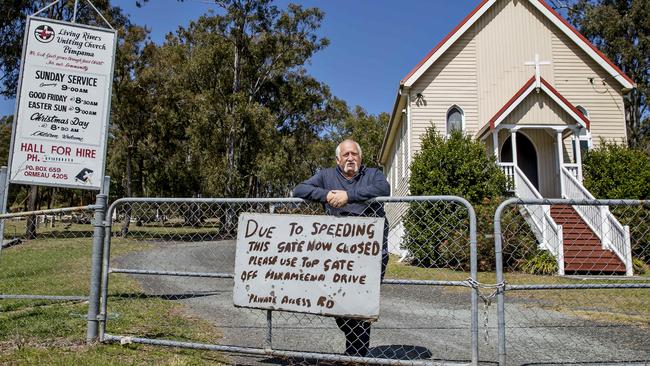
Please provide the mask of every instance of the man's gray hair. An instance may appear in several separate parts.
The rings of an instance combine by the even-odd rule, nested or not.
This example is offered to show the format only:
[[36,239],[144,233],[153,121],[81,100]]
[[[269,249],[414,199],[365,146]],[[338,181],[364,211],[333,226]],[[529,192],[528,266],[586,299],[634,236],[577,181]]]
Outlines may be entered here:
[[338,144],[335,150],[335,157],[338,158],[340,154],[340,147],[344,142],[348,141],[353,142],[356,146],[360,156],[363,156],[361,146],[355,141],[351,139],[346,139],[344,140]]

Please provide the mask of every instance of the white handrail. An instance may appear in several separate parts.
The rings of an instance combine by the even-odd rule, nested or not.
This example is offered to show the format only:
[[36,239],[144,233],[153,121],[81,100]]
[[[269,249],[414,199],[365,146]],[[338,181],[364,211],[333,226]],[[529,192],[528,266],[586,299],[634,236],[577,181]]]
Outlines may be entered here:
[[579,181],[579,177],[578,179],[579,173],[579,168],[578,164],[572,163],[564,163],[563,166],[565,168]]
[[515,191],[514,164],[515,163],[506,163],[500,162],[502,163],[498,163],[498,165],[501,169],[506,177],[506,189],[511,192]]
[[[626,266],[626,275],[632,276],[631,244],[629,234],[629,228],[622,225],[610,211],[607,206],[595,206],[575,205],[574,208],[585,222],[601,241],[603,248],[613,251]],[[565,189],[563,193],[564,198],[580,200],[583,199],[595,199],[593,195],[564,167],[561,168],[561,174]]]
[[[529,214],[531,227],[539,242],[542,248],[547,250],[556,257],[558,265],[558,271],[560,275],[564,275],[563,240],[562,227],[555,222],[552,218],[549,205],[523,205],[526,210]],[[518,167],[513,165],[513,169],[515,181],[515,192],[518,197],[524,199],[543,199],[541,195],[525,175]]]

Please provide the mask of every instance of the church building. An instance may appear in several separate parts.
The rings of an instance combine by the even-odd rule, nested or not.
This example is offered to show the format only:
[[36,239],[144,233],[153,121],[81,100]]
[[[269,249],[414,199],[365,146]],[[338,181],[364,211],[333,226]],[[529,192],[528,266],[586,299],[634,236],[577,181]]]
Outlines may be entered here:
[[[588,199],[593,197],[582,184],[582,156],[585,150],[597,147],[601,139],[619,143],[626,142],[624,95],[636,86],[632,80],[543,0],[483,0],[400,81],[387,133],[383,143],[380,159],[395,196],[407,195],[409,168],[413,155],[419,151],[421,138],[429,127],[444,135],[459,130],[483,141],[508,178],[515,195],[522,198],[557,198]],[[600,264],[589,263],[589,259],[577,260],[571,248],[566,248],[571,230],[559,210],[548,206],[526,206],[527,220],[538,240],[540,248],[548,250],[558,259],[559,272],[618,273],[632,275],[629,230],[620,224],[607,208],[574,206],[575,215],[588,225],[594,236],[592,252]],[[393,220],[393,237],[399,237],[403,230],[399,222],[400,210],[394,210],[389,218]]]

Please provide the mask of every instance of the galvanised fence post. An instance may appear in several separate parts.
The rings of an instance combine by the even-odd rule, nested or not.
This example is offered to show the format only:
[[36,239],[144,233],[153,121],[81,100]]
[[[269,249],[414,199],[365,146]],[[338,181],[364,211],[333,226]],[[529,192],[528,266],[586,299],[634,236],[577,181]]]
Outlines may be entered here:
[[[502,213],[507,206],[519,201],[516,197],[505,201],[498,206],[494,216],[494,231],[496,279],[498,284],[504,283],[502,248],[502,242],[501,219]],[[498,353],[498,361],[499,365],[504,366],[506,363],[506,357],[505,324],[505,315],[504,292],[502,287],[497,292],[497,311],[498,345],[497,349]]]
[[86,339],[87,343],[95,342],[98,338],[98,317],[100,302],[100,290],[102,266],[102,258],[104,235],[104,225],[107,196],[103,194],[99,194],[96,199],[96,203],[94,207],[94,216],[93,227],[94,227],[91,263],[90,293],[89,298],[89,305],[87,317],[87,332]]
[[[7,211],[7,204],[8,188],[8,184],[6,184],[7,179],[8,169],[5,165],[0,168],[0,214],[5,214]],[[0,220],[0,250],[4,240],[4,235],[5,219]]]
[[[477,220],[475,211],[472,205],[464,199],[462,199],[462,203],[466,206],[469,214],[470,230],[470,276],[474,281],[478,282],[478,259],[477,236]],[[479,361],[478,319],[478,296],[477,289],[474,289],[471,293],[471,331],[472,365],[477,366]]]

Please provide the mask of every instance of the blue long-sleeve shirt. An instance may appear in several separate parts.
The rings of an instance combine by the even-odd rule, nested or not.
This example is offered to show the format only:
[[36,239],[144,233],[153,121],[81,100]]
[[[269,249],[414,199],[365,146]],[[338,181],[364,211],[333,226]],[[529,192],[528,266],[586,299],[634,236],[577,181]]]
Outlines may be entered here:
[[[390,186],[381,170],[362,166],[359,171],[354,177],[349,179],[344,176],[339,166],[335,168],[329,168],[320,170],[313,176],[295,187],[293,193],[294,197],[325,203],[326,213],[337,216],[343,216],[347,215],[385,217],[383,204],[375,202],[369,204],[364,202],[370,199],[390,195]],[[335,208],[327,204],[327,193],[332,190],[345,190],[348,195],[348,204],[341,208]]]

